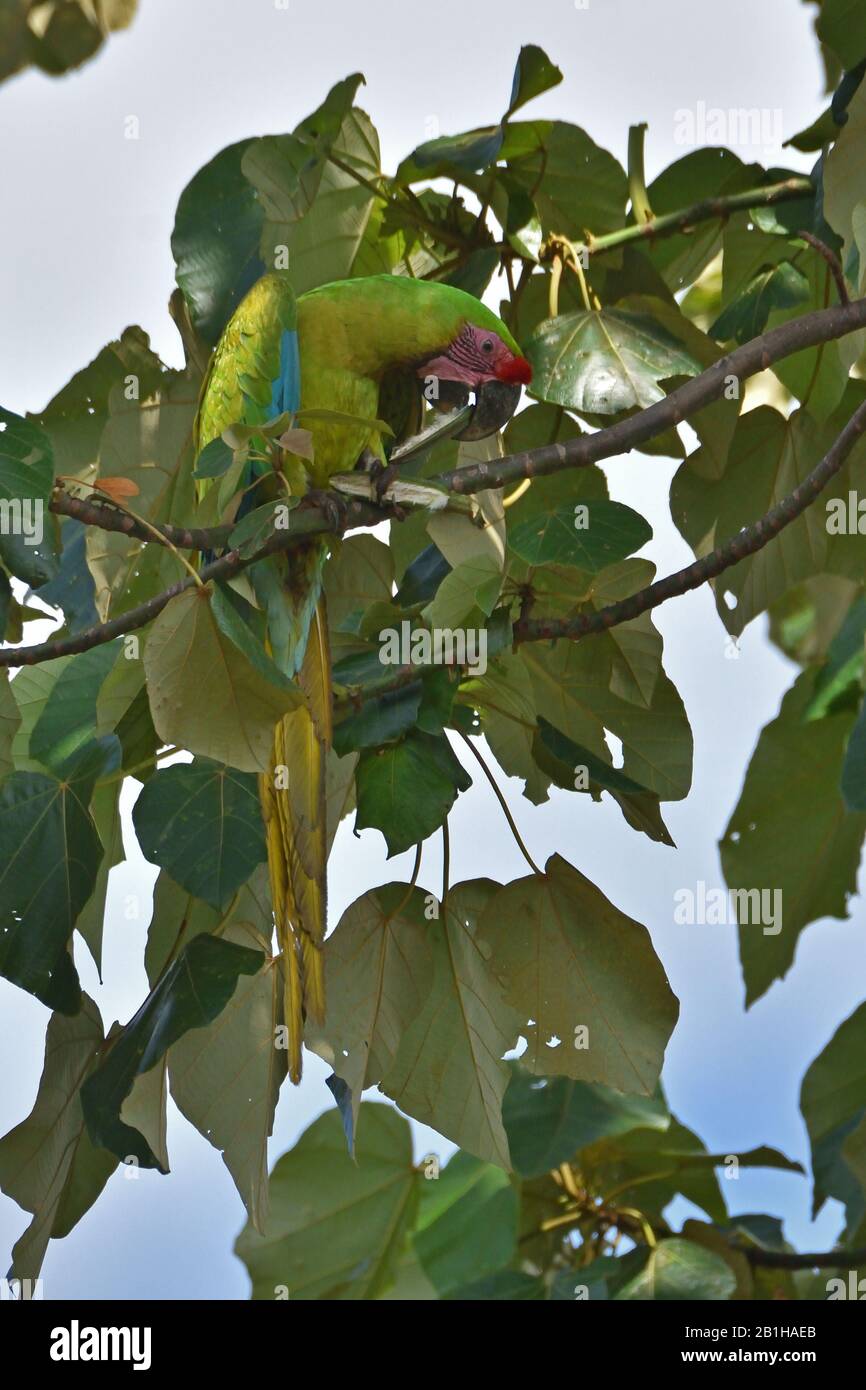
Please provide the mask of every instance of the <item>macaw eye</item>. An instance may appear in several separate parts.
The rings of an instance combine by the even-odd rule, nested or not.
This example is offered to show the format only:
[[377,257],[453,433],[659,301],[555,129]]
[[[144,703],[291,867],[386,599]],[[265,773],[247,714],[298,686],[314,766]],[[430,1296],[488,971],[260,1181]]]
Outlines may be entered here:
[[494,350],[494,345],[492,340],[489,339],[482,342],[482,350],[486,353],[490,353]]

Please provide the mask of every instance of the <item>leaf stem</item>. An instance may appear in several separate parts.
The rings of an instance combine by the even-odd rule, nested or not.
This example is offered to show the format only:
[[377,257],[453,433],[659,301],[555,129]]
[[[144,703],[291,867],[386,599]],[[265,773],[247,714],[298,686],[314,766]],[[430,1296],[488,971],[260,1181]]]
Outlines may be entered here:
[[486,761],[467,735],[461,732],[460,736],[478,762],[491,786],[503,812],[513,836],[522,854],[529,866],[536,875],[543,877],[542,871],[533,860],[521,836],[505,799]]

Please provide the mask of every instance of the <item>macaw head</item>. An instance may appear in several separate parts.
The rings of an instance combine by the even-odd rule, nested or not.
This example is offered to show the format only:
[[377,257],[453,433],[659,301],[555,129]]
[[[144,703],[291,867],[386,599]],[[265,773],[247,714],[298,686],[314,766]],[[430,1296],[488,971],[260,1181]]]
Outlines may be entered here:
[[503,324],[485,309],[483,322],[466,321],[449,345],[417,368],[418,375],[435,386],[433,400],[445,409],[454,409],[467,404],[470,392],[475,393],[475,410],[470,422],[458,437],[464,439],[480,439],[498,431],[511,419],[519,401],[522,386],[529,385],[532,379],[532,368]]

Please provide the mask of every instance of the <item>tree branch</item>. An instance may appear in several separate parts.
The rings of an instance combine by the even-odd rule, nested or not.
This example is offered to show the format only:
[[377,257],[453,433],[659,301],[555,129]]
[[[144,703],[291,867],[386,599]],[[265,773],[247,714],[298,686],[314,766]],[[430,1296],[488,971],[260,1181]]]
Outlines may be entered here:
[[[451,470],[429,481],[459,496],[511,484],[566,469],[586,467],[607,458],[621,455],[684,421],[723,395],[732,379],[740,383],[789,355],[866,327],[866,298],[801,316],[741,346],[655,404],[611,426],[563,443],[553,443],[496,460]],[[75,499],[64,493],[55,493],[49,509],[110,531],[120,532],[142,540],[154,540],[142,526],[109,504]],[[161,525],[155,528],[177,548],[216,549],[223,545],[232,527],[186,528]],[[300,537],[334,531],[328,511],[312,506],[304,510],[304,527],[293,526],[286,534],[288,546]],[[390,517],[386,510],[353,499],[350,525],[373,526]],[[346,495],[331,493],[338,505]]]
[[866,401],[856,411],[827,453],[802,483],[754,524],[745,528],[714,551],[683,569],[625,599],[590,614],[583,614],[571,619],[522,618],[514,627],[514,637],[517,642],[562,638],[575,639],[607,630],[624,622],[632,620],[669,599],[696,588],[759,551],[812,504],[843,465],[866,428]]
[[[624,452],[671,427],[719,397],[732,377],[740,381],[792,353],[866,327],[866,298],[801,316],[738,348],[662,400],[607,429],[560,444],[555,443],[499,460],[458,469],[432,480],[459,495],[591,463]],[[673,597],[700,586],[763,547],[813,502],[845,461],[866,426],[866,406],[861,406],[818,466],[796,490],[753,525],[704,558],[624,600],[593,613],[560,620],[521,618],[514,628],[515,642],[582,637],[633,619]],[[335,529],[329,508],[303,504],[290,513],[288,529],[274,534],[258,553],[244,557],[234,550],[200,571],[202,582],[228,578],[268,555],[288,549],[304,537],[377,524],[387,516],[383,509],[361,499],[339,496],[341,524]],[[195,581],[189,578],[108,623],[42,644],[0,650],[0,668],[34,664],[93,648],[146,625],[175,597]],[[149,533],[132,518],[104,503],[82,502],[57,492],[51,504],[56,510],[102,528],[144,538]],[[210,549],[226,540],[226,527],[195,530],[165,526],[157,528],[168,543],[198,549]]]
[[[635,618],[668,600],[694,589],[765,547],[778,533],[803,513],[817,498],[843,465],[866,428],[866,401],[855,412],[824,458],[798,487],[750,527],[745,528],[707,556],[623,600],[591,613],[568,619],[520,618],[512,630],[515,643],[561,639],[575,640],[604,631]],[[121,616],[77,634],[29,647],[17,647],[0,650],[0,667],[30,665],[91,649],[147,625],[176,596],[196,582],[190,577]],[[275,533],[259,551],[244,557],[235,549],[201,570],[201,582],[230,578],[264,557],[289,548],[303,536],[321,532],[330,524],[319,508],[299,508],[291,514],[292,530]],[[405,668],[353,698],[365,698],[417,677],[416,668]],[[364,523],[369,504],[354,499],[346,505],[343,528]]]
[[[60,637],[36,645],[0,649],[0,668],[32,665],[89,650],[144,627],[162,611],[172,599],[196,584],[228,579],[248,568],[259,560],[290,548],[301,539],[333,529],[333,523],[319,507],[306,507],[302,505],[289,514],[289,528],[275,532],[258,551],[246,555],[234,549],[201,569],[196,579],[188,577],[138,606],[113,619],[70,636]],[[353,526],[371,525],[371,511],[381,520],[381,512],[364,501],[345,498],[339,534]],[[210,533],[200,532],[199,537],[210,537]]]
[[854,1269],[866,1265],[866,1247],[846,1251],[842,1250],[810,1253],[780,1252],[744,1246],[732,1243],[731,1248],[746,1257],[752,1266],[757,1267],[791,1270],[823,1269],[827,1268]]
[[233,528],[231,524],[207,528],[186,528],[163,524],[154,524],[152,532],[128,514],[96,498],[80,499],[63,490],[55,490],[49,504],[49,510],[58,515],[65,516],[105,531],[123,534],[145,542],[155,541],[154,531],[159,532],[166,542],[179,549],[200,550],[216,549],[226,542]]
[[651,406],[607,428],[561,443],[554,443],[503,458],[453,470],[430,480],[458,494],[472,493],[571,468],[586,467],[601,460],[623,454],[684,421],[722,396],[732,379],[740,383],[789,355],[866,327],[866,298],[816,311],[791,320],[725,355],[709,368]]
[[576,245],[593,256],[631,243],[689,231],[698,224],[717,219],[727,219],[731,214],[758,206],[768,206],[814,194],[814,184],[808,176],[790,178],[777,183],[739,192],[731,195],[702,200],[686,208],[653,217],[599,237],[589,236],[585,243]]

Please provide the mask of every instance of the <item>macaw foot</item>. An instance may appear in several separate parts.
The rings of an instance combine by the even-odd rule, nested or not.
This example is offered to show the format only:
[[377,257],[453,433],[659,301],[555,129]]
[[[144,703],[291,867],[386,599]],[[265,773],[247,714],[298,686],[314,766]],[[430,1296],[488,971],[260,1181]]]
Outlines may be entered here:
[[319,489],[311,489],[301,498],[300,507],[319,509],[323,514],[328,524],[328,530],[340,534],[345,530],[348,520],[348,500],[337,493]]
[[376,499],[379,504],[388,506],[396,520],[400,521],[404,520],[407,514],[406,509],[392,499],[386,498],[387,491],[390,486],[400,475],[400,467],[395,464],[385,466],[377,458],[376,465],[370,470]]

